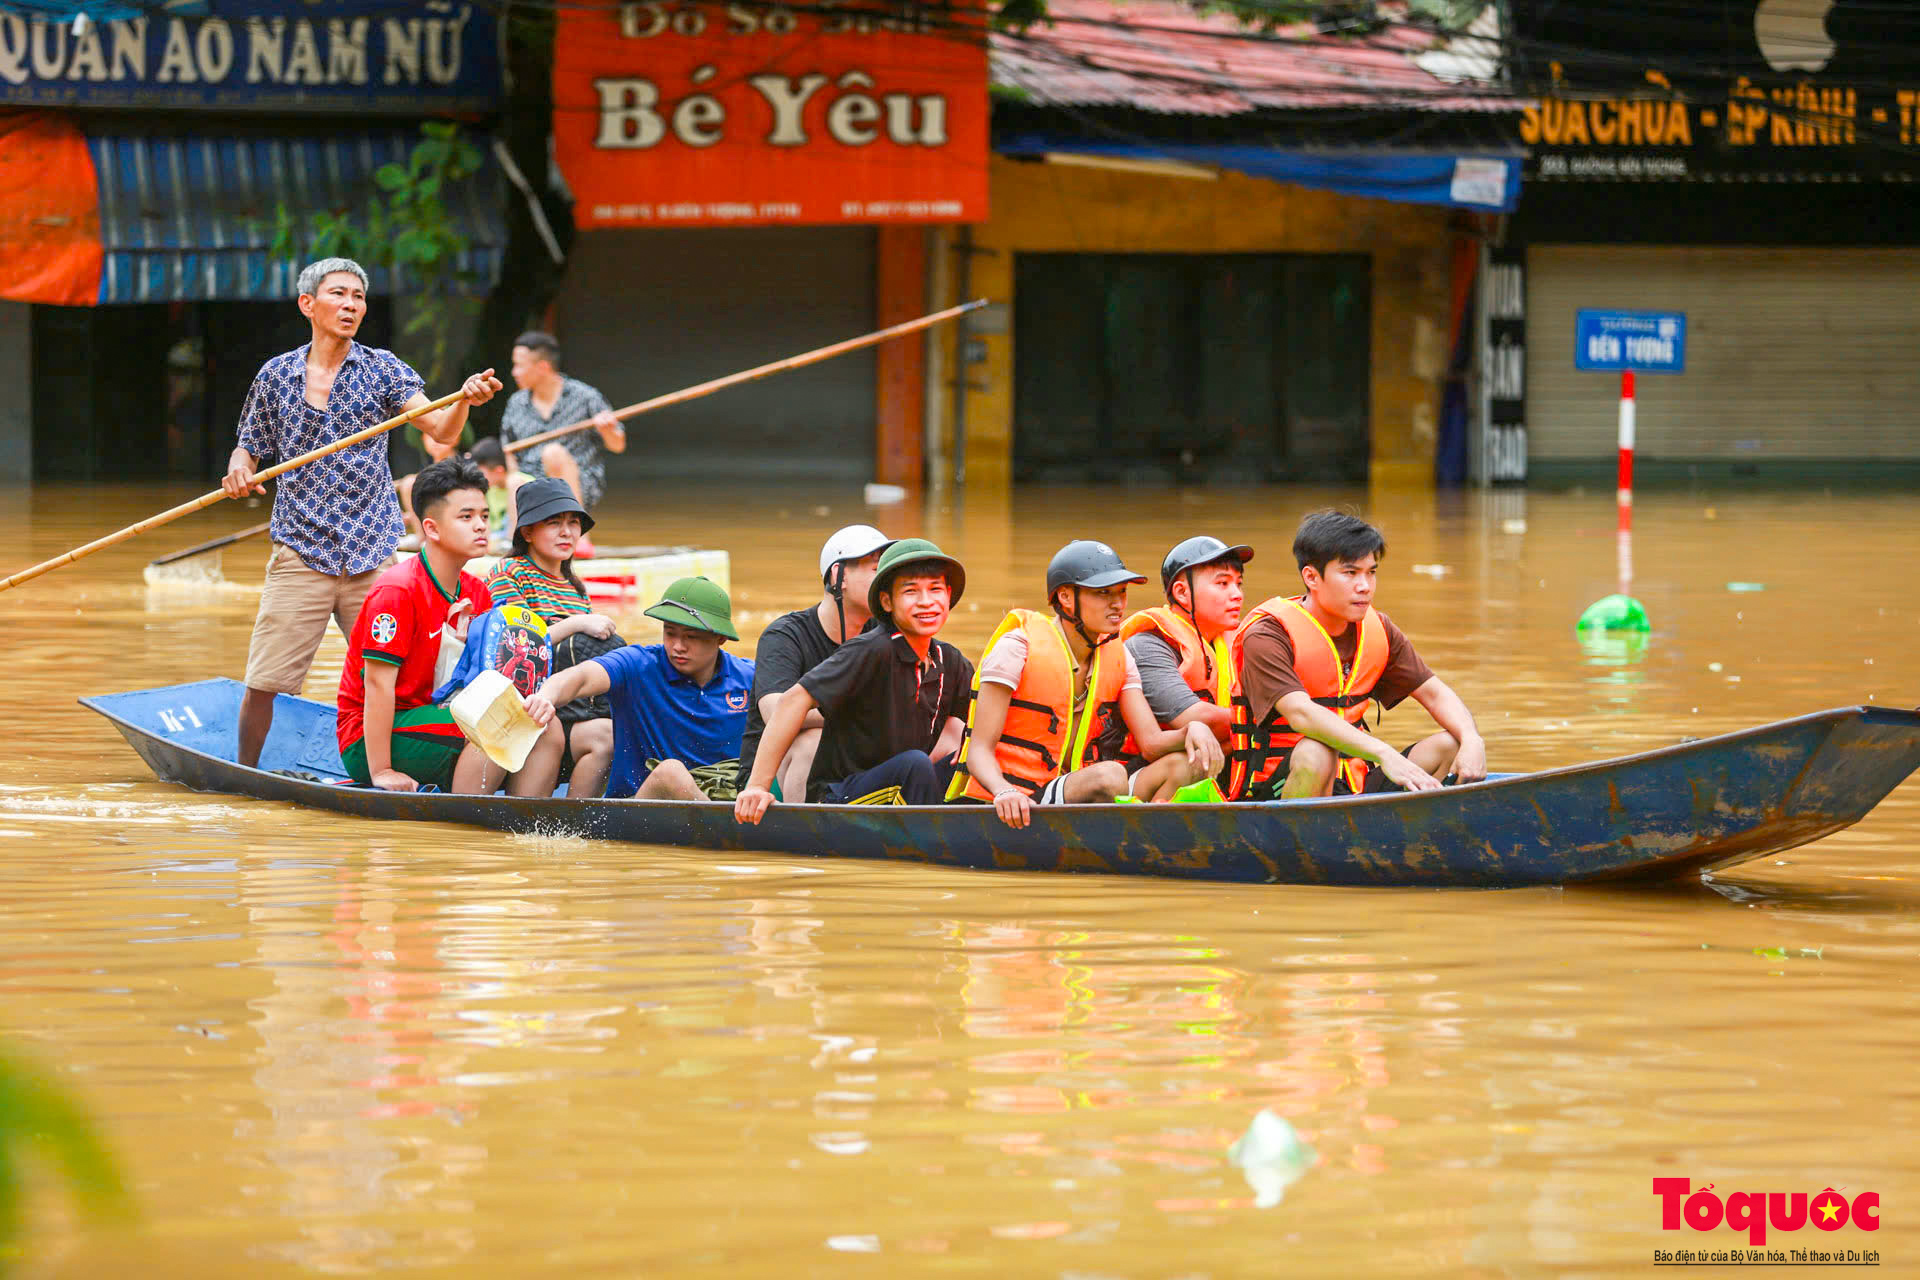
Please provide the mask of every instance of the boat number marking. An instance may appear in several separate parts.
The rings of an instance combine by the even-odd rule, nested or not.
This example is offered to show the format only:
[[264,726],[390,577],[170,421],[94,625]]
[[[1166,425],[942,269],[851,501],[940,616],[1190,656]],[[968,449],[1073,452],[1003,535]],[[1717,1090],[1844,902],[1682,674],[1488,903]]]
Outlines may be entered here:
[[162,709],[158,715],[169,734],[185,732],[189,727],[198,729],[204,727],[202,722],[190,705],[183,704],[177,711],[173,709]]

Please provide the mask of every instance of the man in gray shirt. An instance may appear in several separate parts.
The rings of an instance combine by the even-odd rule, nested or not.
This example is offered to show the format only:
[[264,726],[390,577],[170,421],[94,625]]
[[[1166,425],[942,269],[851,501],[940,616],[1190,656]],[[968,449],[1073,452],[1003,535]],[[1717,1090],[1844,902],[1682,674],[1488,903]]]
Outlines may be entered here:
[[1143,692],[1159,725],[1176,729],[1198,719],[1208,725],[1224,745],[1231,740],[1232,667],[1227,640],[1237,625],[1244,600],[1243,567],[1253,556],[1252,548],[1201,535],[1177,544],[1162,561],[1161,577],[1169,604],[1148,609],[1129,617],[1121,632],[1140,672]]
[[604,494],[606,485],[605,454],[625,452],[628,436],[603,395],[594,387],[560,373],[560,348],[556,338],[540,330],[520,334],[512,350],[511,374],[519,388],[508,400],[501,420],[503,446],[576,422],[591,421],[594,425],[518,453],[518,467],[532,477],[550,476],[566,482],[582,505],[591,512]]

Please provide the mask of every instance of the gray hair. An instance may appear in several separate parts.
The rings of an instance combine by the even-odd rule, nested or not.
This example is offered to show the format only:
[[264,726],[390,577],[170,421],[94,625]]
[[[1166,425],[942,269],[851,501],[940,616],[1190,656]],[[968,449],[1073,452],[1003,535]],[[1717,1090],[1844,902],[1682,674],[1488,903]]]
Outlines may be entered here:
[[300,273],[297,283],[297,296],[315,295],[322,282],[327,276],[337,273],[350,273],[359,279],[364,290],[370,290],[370,281],[367,273],[361,265],[350,259],[342,257],[332,257],[319,260],[309,264]]

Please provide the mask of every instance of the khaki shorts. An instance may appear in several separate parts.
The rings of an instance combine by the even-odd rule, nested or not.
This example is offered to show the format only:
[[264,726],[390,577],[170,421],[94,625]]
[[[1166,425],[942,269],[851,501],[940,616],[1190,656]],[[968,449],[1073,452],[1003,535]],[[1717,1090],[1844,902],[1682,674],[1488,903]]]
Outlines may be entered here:
[[365,598],[384,566],[355,575],[326,575],[309,568],[287,545],[275,543],[269,558],[262,596],[252,635],[244,683],[248,689],[299,695],[325,632],[328,618],[335,618],[344,634],[350,637]]

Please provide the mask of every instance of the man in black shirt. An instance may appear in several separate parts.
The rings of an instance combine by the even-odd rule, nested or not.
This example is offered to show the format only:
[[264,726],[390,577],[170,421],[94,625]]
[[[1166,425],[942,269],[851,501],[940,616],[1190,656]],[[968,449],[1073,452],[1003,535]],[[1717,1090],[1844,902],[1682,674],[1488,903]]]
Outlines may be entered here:
[[894,542],[882,555],[869,595],[869,612],[891,623],[860,634],[804,676],[776,702],[758,747],[749,779],[736,802],[736,819],[757,824],[774,801],[769,788],[778,766],[811,711],[818,707],[825,721],[806,798],[825,803],[939,804],[961,738],[973,667],[958,649],[934,638],[965,589],[964,567],[924,539]]
[[[785,614],[768,625],[760,637],[755,657],[755,675],[742,747],[737,787],[745,789],[767,718],[778,699],[805,674],[834,653],[848,637],[858,635],[870,622],[868,594],[882,552],[892,543],[880,530],[867,525],[850,525],[828,538],[820,552],[820,573],[825,591],[819,604]],[[824,721],[817,709],[808,713],[801,731],[775,773],[780,796],[803,799]]]

